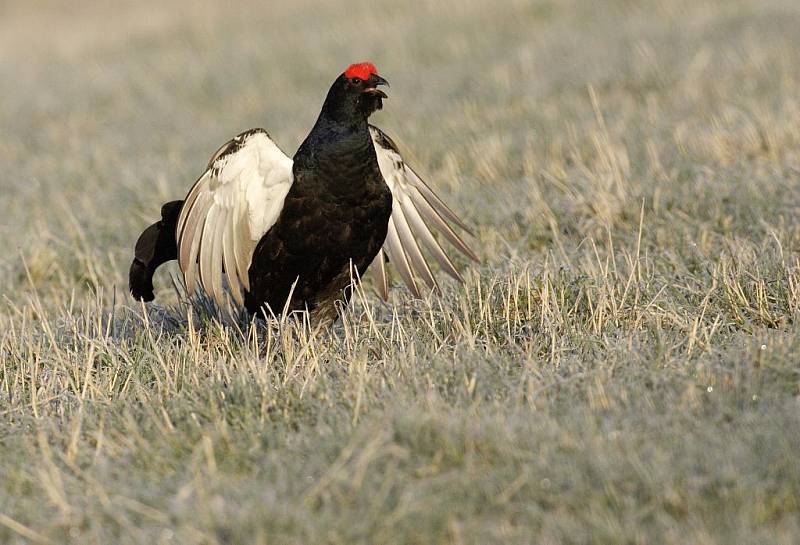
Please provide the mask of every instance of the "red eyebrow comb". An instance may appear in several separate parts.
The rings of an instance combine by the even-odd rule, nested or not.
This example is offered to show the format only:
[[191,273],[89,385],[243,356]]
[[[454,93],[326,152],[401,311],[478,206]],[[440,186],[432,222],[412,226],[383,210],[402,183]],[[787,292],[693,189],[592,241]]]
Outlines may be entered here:
[[363,80],[369,79],[369,76],[373,74],[377,75],[377,70],[374,64],[367,62],[363,62],[350,65],[344,73],[346,78],[359,78]]

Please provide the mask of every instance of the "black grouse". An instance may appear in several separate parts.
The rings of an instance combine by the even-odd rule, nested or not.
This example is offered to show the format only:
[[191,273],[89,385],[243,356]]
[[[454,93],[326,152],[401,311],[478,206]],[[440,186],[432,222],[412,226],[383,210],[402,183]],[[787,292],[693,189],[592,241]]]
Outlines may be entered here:
[[198,285],[222,307],[230,303],[227,294],[251,313],[309,310],[313,322],[332,321],[337,317],[336,301],[349,301],[353,268],[361,276],[373,262],[379,291],[384,298],[388,296],[387,257],[414,295],[419,296],[418,279],[430,289],[439,288],[421,249],[420,242],[447,273],[459,280],[463,280],[432,232],[438,231],[461,252],[477,261],[477,257],[450,225],[470,231],[405,162],[391,139],[367,121],[370,115],[381,108],[387,95],[377,87],[388,84],[372,63],[351,64],[332,84],[315,125],[292,159],[285,155],[262,128],[242,133],[218,149],[184,201],[167,202],[161,209],[161,220],[147,228],[139,237],[129,275],[130,290],[135,298],[149,302],[154,298],[152,278],[157,266],[177,258],[190,296]]

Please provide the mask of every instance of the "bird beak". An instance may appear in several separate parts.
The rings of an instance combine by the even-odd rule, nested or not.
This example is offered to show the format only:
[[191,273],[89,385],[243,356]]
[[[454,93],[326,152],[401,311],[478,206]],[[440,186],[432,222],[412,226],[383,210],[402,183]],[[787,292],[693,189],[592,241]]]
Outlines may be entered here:
[[364,89],[363,93],[367,93],[384,99],[389,97],[382,90],[376,89],[380,85],[384,85],[388,87],[390,86],[388,81],[382,77],[376,74],[371,74],[368,81],[369,87]]

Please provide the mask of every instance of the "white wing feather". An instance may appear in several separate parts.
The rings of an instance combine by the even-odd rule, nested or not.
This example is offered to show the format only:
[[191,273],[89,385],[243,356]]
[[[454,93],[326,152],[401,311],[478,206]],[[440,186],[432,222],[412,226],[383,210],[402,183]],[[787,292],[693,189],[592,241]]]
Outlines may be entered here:
[[415,296],[420,296],[416,278],[420,278],[429,289],[438,289],[438,284],[420,248],[420,242],[442,269],[455,279],[463,282],[463,278],[434,236],[434,231],[438,231],[459,251],[475,261],[480,261],[477,256],[454,230],[448,221],[471,234],[463,222],[405,162],[392,140],[376,127],[370,125],[370,131],[376,152],[381,173],[390,189],[393,197],[392,213],[389,222],[386,240],[372,267],[375,274],[379,292],[385,299],[388,295],[388,282],[384,262],[384,252],[397,269],[404,282]]
[[189,295],[194,293],[199,271],[199,282],[203,290],[221,307],[226,307],[223,277],[237,305],[243,305],[243,290],[249,290],[248,271],[256,245],[277,220],[293,180],[291,159],[284,154],[263,130],[257,129],[241,134],[222,147],[211,160],[207,170],[194,185],[186,198],[178,219],[177,232],[179,263]]

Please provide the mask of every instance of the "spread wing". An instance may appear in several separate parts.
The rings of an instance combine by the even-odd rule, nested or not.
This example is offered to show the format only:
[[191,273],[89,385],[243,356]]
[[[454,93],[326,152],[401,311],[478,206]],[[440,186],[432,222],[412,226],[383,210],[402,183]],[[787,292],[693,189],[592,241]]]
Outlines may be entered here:
[[194,293],[198,277],[203,290],[221,307],[225,306],[223,282],[224,277],[235,301],[241,306],[243,302],[242,288],[249,290],[248,271],[256,244],[277,220],[287,194],[293,182],[292,160],[282,152],[263,129],[254,129],[241,134],[221,147],[212,158],[205,172],[194,185],[186,198],[177,222],[177,235],[179,264],[189,295]]
[[372,266],[379,292],[386,299],[388,295],[388,284],[384,256],[384,252],[397,269],[404,282],[415,296],[420,296],[416,278],[420,278],[429,289],[438,289],[438,285],[421,248],[420,243],[445,272],[457,280],[464,282],[462,277],[434,235],[437,231],[462,253],[475,261],[480,260],[454,229],[452,224],[470,234],[468,227],[463,222],[404,161],[393,141],[377,127],[370,126],[370,131],[382,174],[393,195],[393,205],[386,239]]

